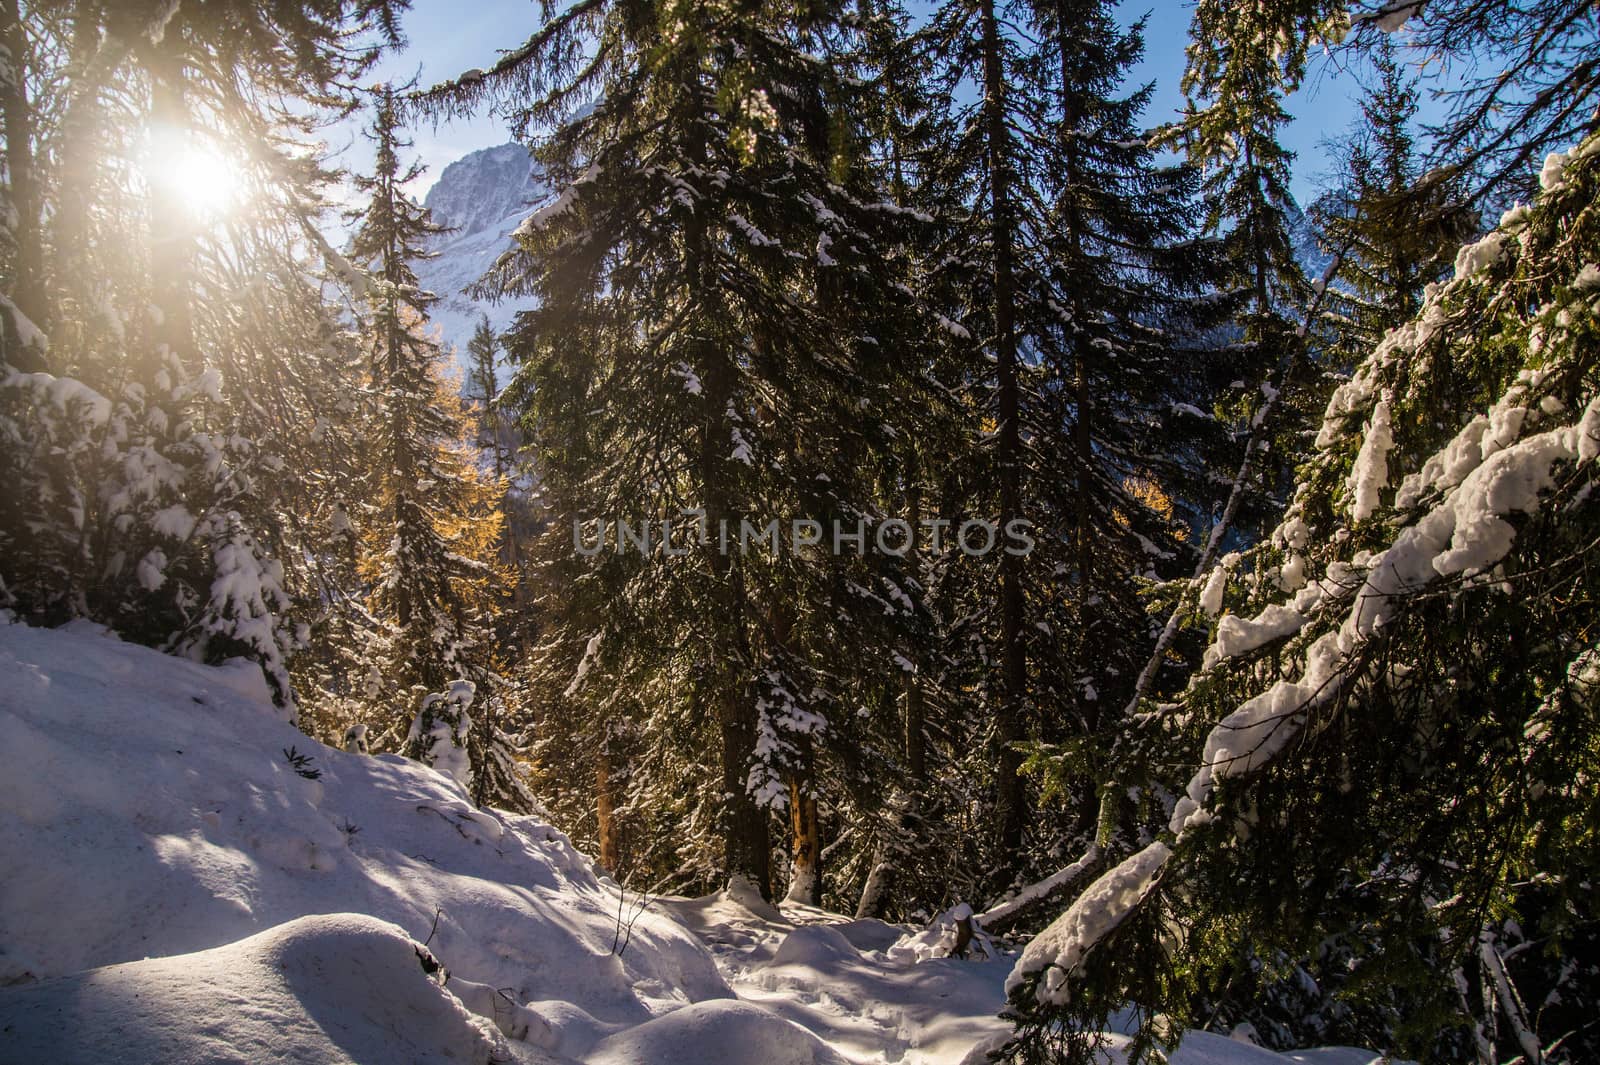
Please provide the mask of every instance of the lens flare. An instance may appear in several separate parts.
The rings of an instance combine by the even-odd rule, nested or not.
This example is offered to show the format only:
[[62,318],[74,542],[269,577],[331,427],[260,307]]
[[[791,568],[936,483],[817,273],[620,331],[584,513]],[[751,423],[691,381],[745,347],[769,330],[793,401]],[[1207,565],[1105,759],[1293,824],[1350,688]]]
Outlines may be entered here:
[[237,211],[247,197],[247,182],[244,168],[215,141],[193,131],[159,129],[152,131],[144,168],[150,185],[174,197],[198,222],[213,222]]

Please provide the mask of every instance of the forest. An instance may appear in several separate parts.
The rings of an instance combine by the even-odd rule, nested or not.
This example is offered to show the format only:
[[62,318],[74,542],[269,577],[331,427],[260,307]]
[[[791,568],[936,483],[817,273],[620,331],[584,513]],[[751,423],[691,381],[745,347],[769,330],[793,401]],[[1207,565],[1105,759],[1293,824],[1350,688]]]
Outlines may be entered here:
[[[435,85],[376,79],[380,60],[407,56],[407,0],[0,0],[0,627],[102,631],[195,665],[254,664],[279,721],[304,734],[286,764],[314,781],[306,750],[402,757],[442,773],[472,809],[538,817],[592,859],[623,907],[709,894],[954,933],[948,953],[1006,959],[1002,1033],[967,1062],[1165,1062],[1189,1032],[1232,1034],[1276,1051],[1343,1044],[1419,1062],[1536,1065],[1600,1060],[1600,568],[1600,207],[1600,8],[1574,0],[540,0],[485,47],[481,66]],[[424,206],[416,134],[487,115],[528,151],[545,186],[490,269],[462,293],[434,293],[417,279],[446,228]],[[1317,197],[1295,200],[1290,98],[1332,70],[1360,84],[1359,121],[1327,130]],[[1137,69],[1153,20],[1188,24],[1181,112],[1157,115]],[[529,307],[455,351],[429,315],[453,296]],[[360,126],[361,164],[334,157],[329,129]],[[29,762],[23,733],[1,729],[4,765]]]

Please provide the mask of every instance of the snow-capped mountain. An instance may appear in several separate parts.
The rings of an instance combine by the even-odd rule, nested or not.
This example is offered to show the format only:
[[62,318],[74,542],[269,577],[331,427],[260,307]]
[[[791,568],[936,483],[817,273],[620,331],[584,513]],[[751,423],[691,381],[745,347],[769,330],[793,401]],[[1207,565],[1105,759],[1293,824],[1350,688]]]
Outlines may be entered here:
[[463,364],[466,346],[480,317],[486,313],[496,331],[503,330],[518,311],[532,306],[529,300],[509,300],[494,304],[472,299],[462,291],[477,280],[512,243],[511,233],[532,208],[549,193],[525,146],[509,143],[471,153],[445,167],[423,201],[437,223],[452,228],[431,247],[438,257],[415,264],[421,285],[441,297],[431,312],[445,344],[455,346],[458,366]]

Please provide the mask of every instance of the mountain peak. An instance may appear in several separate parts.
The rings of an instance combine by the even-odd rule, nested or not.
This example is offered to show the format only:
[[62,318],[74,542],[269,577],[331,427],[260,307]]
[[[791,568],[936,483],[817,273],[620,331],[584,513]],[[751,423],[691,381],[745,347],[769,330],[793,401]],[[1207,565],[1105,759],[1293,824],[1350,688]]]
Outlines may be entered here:
[[438,223],[449,226],[457,232],[446,235],[441,243],[445,245],[497,227],[510,215],[524,213],[532,200],[543,194],[543,187],[527,147],[513,142],[472,152],[446,166],[423,201]]
[[475,300],[462,291],[476,282],[514,242],[512,233],[534,204],[549,193],[525,145],[507,143],[469,153],[445,167],[423,201],[437,223],[451,228],[430,243],[435,256],[414,263],[421,285],[441,297],[431,313],[445,343],[456,348],[458,362],[480,318],[486,315],[497,332],[506,329],[517,312],[533,305],[526,299],[488,303]]

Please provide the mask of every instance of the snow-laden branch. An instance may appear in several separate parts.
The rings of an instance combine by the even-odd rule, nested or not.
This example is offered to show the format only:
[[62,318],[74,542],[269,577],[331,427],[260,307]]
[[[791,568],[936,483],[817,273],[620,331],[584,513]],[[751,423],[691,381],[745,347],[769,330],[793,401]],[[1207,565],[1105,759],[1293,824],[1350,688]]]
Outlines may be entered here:
[[[1262,772],[1298,736],[1311,711],[1336,699],[1368,658],[1368,648],[1382,640],[1404,603],[1441,578],[1470,578],[1492,570],[1511,552],[1518,533],[1508,516],[1537,514],[1561,464],[1589,465],[1600,455],[1600,396],[1592,396],[1574,422],[1523,435],[1526,429],[1549,423],[1565,411],[1559,401],[1532,402],[1535,391],[1552,367],[1524,369],[1489,411],[1472,422],[1403,481],[1395,499],[1403,519],[1386,549],[1298,591],[1295,609],[1274,603],[1277,613],[1247,621],[1239,639],[1214,643],[1206,666],[1263,643],[1247,636],[1259,628],[1278,638],[1297,636],[1313,615],[1325,619],[1336,604],[1343,604],[1343,618],[1298,653],[1303,664],[1296,676],[1279,680],[1223,717],[1206,737],[1202,757],[1166,827],[1177,842],[1211,820],[1210,803],[1219,780]],[[1153,888],[1174,851],[1158,841],[1111,868],[1029,946],[1007,985],[1014,990],[1039,973],[1033,994],[1044,1005],[1062,1006],[1070,1000],[1069,982],[1092,951],[1121,925]],[[1356,385],[1369,401],[1373,360],[1369,360],[1351,382],[1330,400],[1322,437],[1353,414]],[[1375,354],[1390,357],[1400,337],[1418,341],[1416,324],[1428,322],[1444,295],[1471,281],[1469,274],[1431,293],[1415,324],[1392,333]],[[1388,437],[1388,418],[1376,415],[1366,424],[1366,436]],[[1363,441],[1363,452],[1387,451],[1388,440]],[[1299,518],[1291,511],[1275,538]],[[1419,514],[1416,508],[1432,498],[1437,502]],[[1581,274],[1571,288],[1588,289]]]

